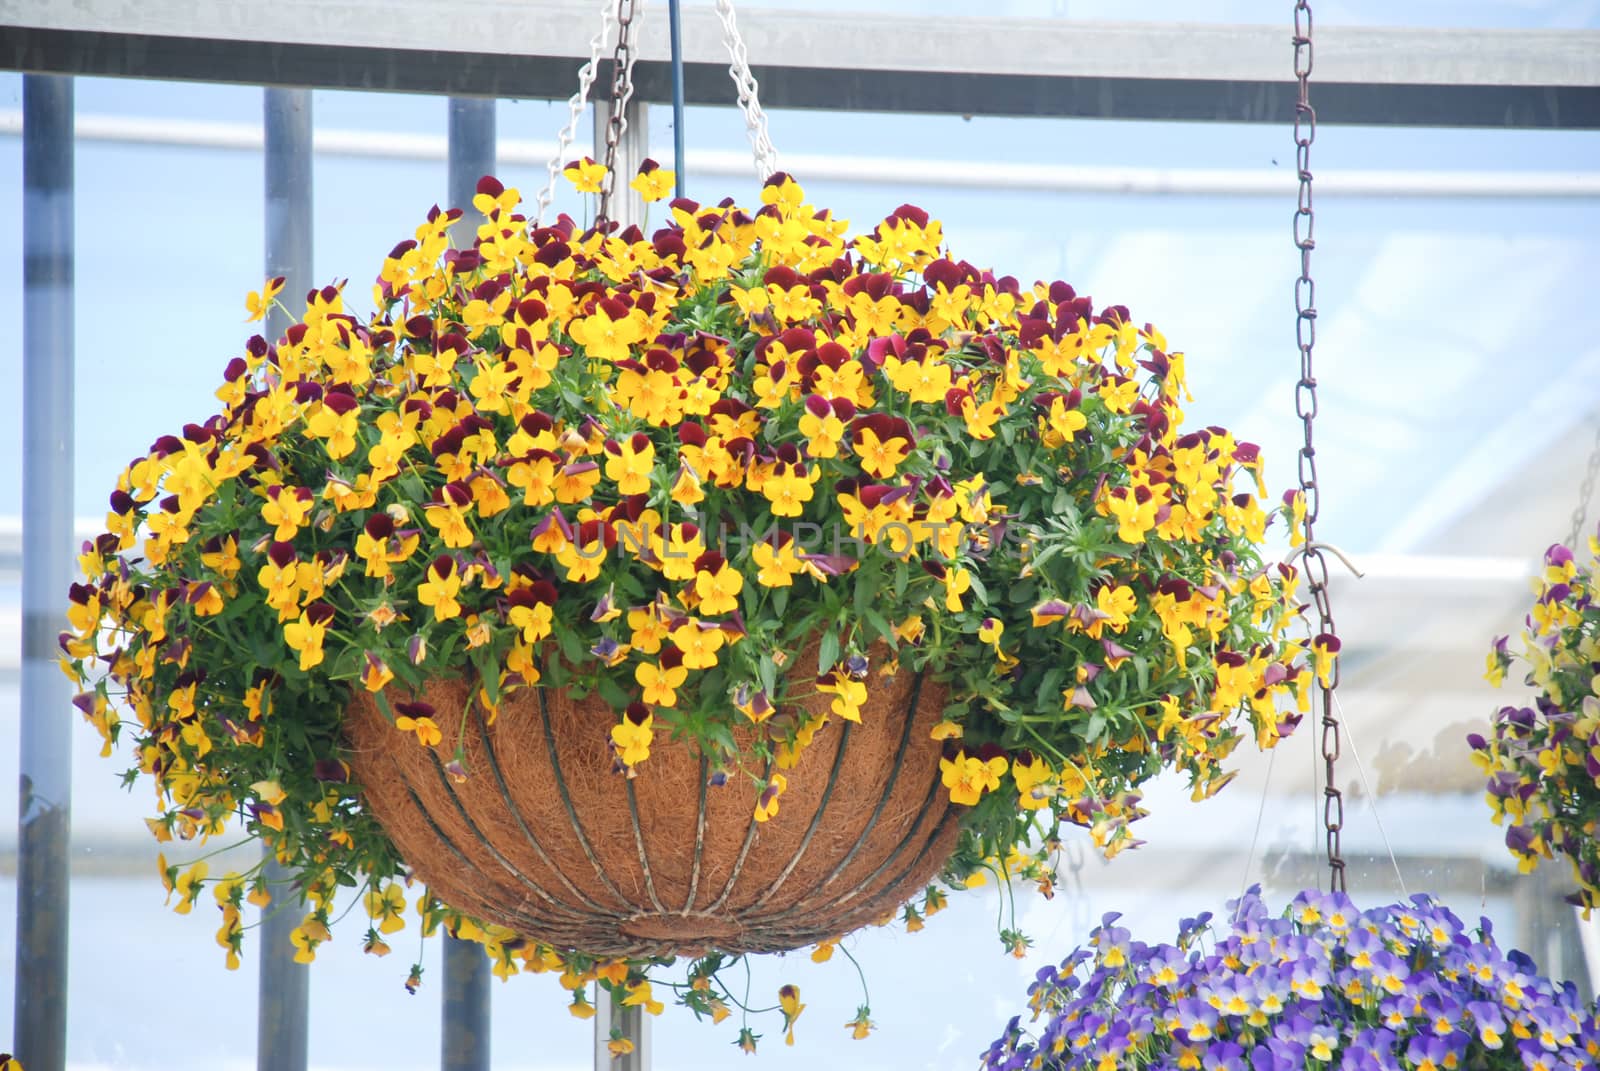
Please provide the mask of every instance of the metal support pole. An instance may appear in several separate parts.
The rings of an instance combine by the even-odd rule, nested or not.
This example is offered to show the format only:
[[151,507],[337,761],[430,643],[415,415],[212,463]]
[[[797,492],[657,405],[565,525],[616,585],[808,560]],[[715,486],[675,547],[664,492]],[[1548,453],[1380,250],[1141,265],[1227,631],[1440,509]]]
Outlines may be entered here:
[[464,209],[474,228],[483,218],[472,209],[472,201],[479,179],[486,175],[494,175],[496,167],[496,140],[495,101],[491,99],[465,98],[450,98],[448,104],[448,195],[450,206]]
[[[596,999],[594,1071],[649,1071],[650,1025],[641,1008],[614,1005],[607,990],[596,984]],[[641,196],[629,185],[648,153],[648,104],[636,99],[627,103],[627,128],[617,147],[615,160],[616,182],[611,202],[611,218],[623,228],[645,224],[645,205]],[[594,159],[603,159],[612,105],[606,100],[596,100],[594,111]],[[610,1056],[608,1046],[614,1026],[634,1045],[633,1052],[615,1059]]]
[[[632,225],[644,226],[645,221],[645,204],[641,196],[629,186],[648,154],[648,104],[635,98],[626,105],[627,128],[617,147],[615,164],[616,182],[611,201],[610,216],[623,230]],[[594,110],[594,159],[603,160],[605,155],[606,135],[612,107],[608,100],[596,100]]]
[[[441,1067],[444,1071],[489,1071],[491,1048],[491,975],[489,962],[481,945],[446,935],[444,941]],[[484,218],[471,205],[479,179],[496,171],[495,100],[489,99],[450,98],[448,130],[448,204],[465,210],[464,220],[457,225],[457,245],[468,246]]]
[[684,75],[681,42],[681,25],[680,0],[669,0],[670,55],[671,67],[673,140],[674,147],[675,196],[681,198],[685,196],[686,173],[686,157],[684,143]]
[[72,533],[74,454],[74,87],[71,77],[26,75],[24,79],[23,220],[23,495],[21,736],[17,914],[14,1003],[16,1053],[30,1071],[64,1071],[66,1051],[71,753],[71,689],[56,667],[65,595],[76,574]]
[[[286,280],[280,300],[296,317],[303,312],[305,296],[312,285],[312,91],[269,89],[264,91],[265,228],[265,273],[268,278],[283,276]],[[258,1071],[306,1071],[308,1045],[309,965],[294,963],[291,933],[302,921],[302,893],[291,885],[289,873],[273,859],[265,870],[274,897],[261,926],[257,1061]],[[266,317],[266,338],[276,341],[291,324],[289,316],[276,308]]]
[[1581,908],[1573,909],[1588,984],[1586,988],[1580,983],[1580,993],[1585,1000],[1594,1001],[1600,993],[1600,914],[1592,914],[1588,920],[1583,920]]
[[1512,896],[1516,933],[1515,947],[1525,950],[1537,958],[1546,977],[1561,978],[1560,964],[1549,961],[1546,957],[1552,951],[1550,939],[1552,929],[1549,908],[1550,900],[1546,868],[1540,866],[1529,874],[1519,876],[1513,885]]
[[[594,987],[594,1003],[597,1011],[594,1017],[595,1031],[594,1071],[648,1071],[651,1067],[651,1018],[641,1006],[625,1007],[614,1002],[609,991],[599,984]],[[608,1047],[614,1028],[619,1029],[623,1037],[633,1042],[633,1051],[613,1059]]]
[[491,976],[488,959],[481,945],[446,935],[444,940],[441,1071],[488,1071],[491,1065]]

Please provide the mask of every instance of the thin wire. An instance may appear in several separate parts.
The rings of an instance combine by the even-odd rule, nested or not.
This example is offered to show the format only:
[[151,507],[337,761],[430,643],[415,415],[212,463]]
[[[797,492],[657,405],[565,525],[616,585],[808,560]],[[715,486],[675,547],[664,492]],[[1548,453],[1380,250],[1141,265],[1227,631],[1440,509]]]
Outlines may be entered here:
[[679,198],[685,197],[686,177],[684,118],[684,77],[681,36],[680,0],[669,0],[669,19],[670,39],[675,182],[675,195]]
[[1371,809],[1386,851],[1393,867],[1403,896],[1409,898],[1409,892],[1396,856],[1388,837],[1382,820],[1377,797],[1370,786],[1362,760],[1351,727],[1352,723],[1345,715],[1337,693],[1334,693],[1334,701],[1344,733],[1344,740],[1349,744],[1363,788],[1371,802]]
[[1260,804],[1254,830],[1241,881],[1240,895],[1241,899],[1248,888],[1250,872],[1254,859],[1263,821],[1277,751],[1274,747],[1269,753],[1269,764],[1262,791]]

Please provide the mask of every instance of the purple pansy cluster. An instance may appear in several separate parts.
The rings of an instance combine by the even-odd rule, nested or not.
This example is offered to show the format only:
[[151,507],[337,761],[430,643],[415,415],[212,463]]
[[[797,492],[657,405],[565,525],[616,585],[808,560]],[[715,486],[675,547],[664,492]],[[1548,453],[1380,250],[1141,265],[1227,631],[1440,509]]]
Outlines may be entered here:
[[1361,912],[1344,893],[1301,892],[1282,916],[1272,916],[1255,886],[1228,907],[1229,930],[1219,933],[1209,913],[1182,921],[1175,945],[1139,943],[1109,912],[1084,946],[1057,966],[1042,968],[1028,994],[1037,1031],[1024,1029],[1018,1015],[982,1057],[982,1071],[1310,1071],[1490,1071],[1494,1069],[1592,1069],[1600,1066],[1600,1017],[1571,984],[1544,979],[1526,954],[1497,948],[1487,918],[1472,932],[1429,895]]
[[1565,858],[1579,887],[1568,898],[1587,913],[1600,903],[1600,660],[1600,577],[1592,558],[1600,554],[1600,530],[1589,541],[1591,562],[1581,565],[1572,549],[1558,543],[1548,548],[1535,581],[1535,598],[1524,625],[1519,648],[1507,635],[1497,638],[1489,654],[1487,679],[1500,686],[1514,665],[1525,665],[1524,683],[1534,690],[1531,705],[1501,707],[1494,717],[1492,734],[1469,733],[1474,760],[1487,776],[1487,798],[1496,824],[1506,825],[1505,843],[1526,873],[1544,859]]

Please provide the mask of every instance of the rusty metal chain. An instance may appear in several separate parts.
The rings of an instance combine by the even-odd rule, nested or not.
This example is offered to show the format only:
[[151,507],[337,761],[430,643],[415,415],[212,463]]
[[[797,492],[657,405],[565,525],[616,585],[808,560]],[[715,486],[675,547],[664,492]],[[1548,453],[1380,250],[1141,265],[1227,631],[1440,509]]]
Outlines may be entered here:
[[627,127],[626,111],[633,92],[632,76],[635,58],[634,27],[636,13],[636,0],[618,0],[616,17],[618,24],[617,42],[612,61],[612,87],[610,110],[605,139],[605,174],[602,179],[596,221],[608,220],[610,204],[615,186],[615,169],[618,147]]
[[1597,478],[1600,474],[1600,411],[1595,414],[1596,428],[1595,438],[1580,487],[1578,500],[1571,515],[1570,529],[1566,543],[1576,556],[1579,552],[1578,541],[1581,535],[1589,504],[1593,498]]
[[[1316,113],[1309,99],[1309,82],[1314,60],[1313,17],[1309,0],[1296,0],[1294,11],[1294,73],[1299,85],[1293,124],[1299,194],[1293,220],[1293,241],[1300,254],[1300,272],[1295,281],[1296,341],[1300,356],[1300,377],[1296,385],[1296,413],[1302,421],[1304,436],[1298,455],[1299,486],[1305,508],[1303,569],[1318,618],[1313,644],[1327,644],[1337,650],[1336,631],[1328,589],[1328,562],[1313,533],[1321,506],[1314,431],[1319,406],[1313,356],[1317,315],[1312,265],[1315,217],[1310,152],[1316,133]],[[1344,801],[1336,779],[1336,765],[1341,753],[1341,730],[1332,698],[1340,672],[1335,658],[1326,687],[1318,684],[1321,712],[1321,752],[1325,768],[1323,817],[1331,890],[1344,892],[1346,883],[1341,837],[1344,820]]]

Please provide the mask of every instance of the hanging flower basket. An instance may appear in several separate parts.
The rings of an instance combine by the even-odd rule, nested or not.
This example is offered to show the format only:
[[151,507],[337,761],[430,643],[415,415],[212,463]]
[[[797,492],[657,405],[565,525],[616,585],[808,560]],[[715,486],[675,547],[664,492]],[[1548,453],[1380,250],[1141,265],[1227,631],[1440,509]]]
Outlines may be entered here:
[[1427,894],[1362,912],[1342,893],[1301,892],[1279,918],[1271,915],[1254,887],[1214,926],[1209,912],[1181,923],[1176,944],[1141,943],[1111,914],[1058,968],[1044,967],[1029,990],[1030,1025],[1015,1017],[981,1060],[984,1071],[1143,1071],[1148,1068],[1217,1071],[1303,1071],[1308,1068],[1509,1071],[1592,1068],[1600,1058],[1600,1017],[1581,1001],[1574,983],[1552,983],[1524,953],[1499,949],[1487,918],[1473,931]]
[[[105,533],[86,547],[63,642],[81,710],[112,742],[130,725],[139,774],[155,779],[158,840],[203,840],[237,821],[273,847],[310,903],[294,942],[305,961],[330,937],[337,889],[362,893],[370,952],[406,925],[403,883],[421,879],[420,920],[484,942],[500,973],[558,968],[574,990],[596,976],[648,1004],[648,959],[695,952],[708,972],[728,953],[796,948],[883,918],[937,876],[958,885],[980,870],[1045,877],[1062,824],[1082,825],[1108,854],[1130,846],[1144,780],[1181,769],[1202,799],[1229,781],[1224,760],[1243,738],[1269,748],[1298,721],[1312,677],[1330,656],[1287,635],[1297,613],[1295,569],[1262,560],[1268,523],[1300,506],[1264,503],[1259,452],[1219,427],[1183,430],[1184,363],[1157,331],[1058,282],[1025,287],[947,254],[939,225],[910,205],[856,238],[779,174],[755,211],[674,200],[656,231],[524,219],[516,191],[484,179],[476,234],[439,209],[383,261],[367,316],[353,314],[342,284],[310,292],[304,317],[277,340],[253,337],[225,371],[219,414],[158,440],[117,481]],[[263,870],[223,875],[162,860],[162,878],[183,912],[210,886],[225,919],[217,938],[237,964],[243,904],[272,898]],[[716,1014],[717,999],[701,984],[679,995],[695,1012]],[[568,169],[580,190],[598,190],[601,170],[587,160]],[[659,196],[671,178],[648,164],[635,188]],[[249,301],[254,317],[271,305],[277,283]]]
[[[787,950],[836,937],[893,913],[934,878],[956,845],[960,824],[939,776],[940,745],[930,734],[945,704],[945,688],[906,669],[867,696],[859,724],[847,723],[805,750],[783,778],[782,809],[751,779],[714,784],[710,760],[681,742],[655,745],[640,777],[617,777],[610,738],[593,730],[614,720],[616,714],[597,697],[574,701],[558,690],[535,688],[508,696],[492,726],[475,706],[464,734],[465,766],[478,776],[451,777],[449,748],[394,748],[394,728],[366,695],[358,695],[348,718],[352,773],[366,789],[365,801],[434,895],[480,920],[595,955],[645,957]],[[458,710],[471,704],[471,689],[460,681],[428,687],[422,697],[437,710]],[[809,717],[826,713],[824,696],[799,701]],[[739,731],[741,750],[753,750],[754,729]]]
[[1501,685],[1509,669],[1520,661],[1526,668],[1524,683],[1535,690],[1532,706],[1505,705],[1495,714],[1491,735],[1469,734],[1475,760],[1489,776],[1486,796],[1497,824],[1506,824],[1505,843],[1523,871],[1531,871],[1541,859],[1564,858],[1570,865],[1578,887],[1569,899],[1587,913],[1600,904],[1600,598],[1593,556],[1600,553],[1600,536],[1590,537],[1590,564],[1579,565],[1573,549],[1557,543],[1548,549],[1518,650],[1513,650],[1509,637],[1498,637],[1488,657],[1488,679]]

